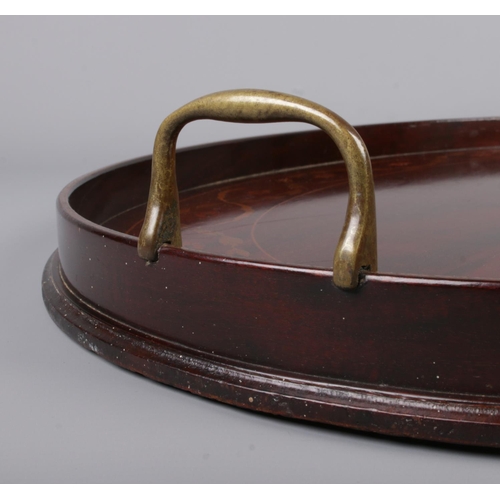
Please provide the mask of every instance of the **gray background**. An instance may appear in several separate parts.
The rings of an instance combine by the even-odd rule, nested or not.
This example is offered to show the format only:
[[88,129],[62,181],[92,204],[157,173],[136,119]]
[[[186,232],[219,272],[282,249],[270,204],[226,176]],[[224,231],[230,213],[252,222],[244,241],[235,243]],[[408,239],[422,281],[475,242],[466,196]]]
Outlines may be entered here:
[[[500,455],[490,452],[415,443],[299,423],[239,410],[160,385],[109,364],[78,346],[57,329],[44,309],[39,288],[44,264],[56,246],[55,199],[61,188],[73,178],[109,164],[150,153],[157,126],[168,113],[192,99],[217,90],[246,87],[263,88],[301,95],[331,108],[353,124],[440,118],[498,116],[500,112],[499,18],[381,18],[310,17],[16,18],[0,18],[1,237],[0,482],[497,482],[500,477]],[[196,122],[181,133],[180,146],[246,136],[305,129],[305,125],[235,125]]]

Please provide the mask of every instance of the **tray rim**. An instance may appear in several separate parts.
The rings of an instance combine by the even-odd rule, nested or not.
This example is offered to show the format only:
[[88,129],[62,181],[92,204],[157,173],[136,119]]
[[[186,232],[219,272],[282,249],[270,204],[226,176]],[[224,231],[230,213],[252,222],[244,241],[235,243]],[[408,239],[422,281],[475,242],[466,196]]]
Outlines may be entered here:
[[[77,189],[88,182],[108,173],[140,163],[151,159],[151,155],[144,155],[135,158],[115,163],[82,175],[68,183],[60,192],[57,199],[57,208],[60,214],[66,219],[77,226],[93,233],[102,235],[130,246],[137,246],[138,237],[107,228],[84,217],[71,206],[70,197]],[[413,284],[414,285],[464,287],[479,288],[500,288],[500,278],[494,280],[457,278],[435,275],[396,274],[377,271],[376,273],[365,272],[363,276],[363,283],[369,281]],[[249,267],[254,267],[323,276],[333,277],[333,270],[328,268],[312,268],[304,266],[277,263],[273,264],[245,259],[232,258],[180,248],[168,247],[168,252],[178,253],[194,260],[202,259],[211,262],[219,262],[236,264]],[[493,121],[499,121],[500,117],[480,118],[410,121],[386,123],[382,124],[364,125],[357,128],[390,125],[413,126],[425,126],[434,124]],[[218,147],[245,141],[255,141],[277,137],[292,136],[310,131],[266,135],[201,144],[179,149],[178,153],[193,151],[209,147]],[[198,186],[179,192],[181,193],[214,185],[254,177],[252,176],[240,176]],[[314,168],[324,163],[293,167],[294,170]],[[270,175],[281,170],[274,170],[256,174],[260,176]],[[166,254],[165,245],[158,252],[159,260]],[[383,156],[391,155],[373,155],[372,159]],[[337,163],[333,161],[328,163]]]

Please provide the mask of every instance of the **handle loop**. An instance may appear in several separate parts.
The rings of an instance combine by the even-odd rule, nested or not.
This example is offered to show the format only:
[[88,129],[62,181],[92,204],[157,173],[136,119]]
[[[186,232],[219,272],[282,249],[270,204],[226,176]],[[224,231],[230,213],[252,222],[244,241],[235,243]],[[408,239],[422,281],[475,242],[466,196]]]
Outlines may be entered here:
[[152,161],[152,176],[145,220],[139,236],[138,251],[140,257],[149,261],[157,260],[159,247],[165,243],[179,248],[182,244],[180,226],[179,203],[175,163],[177,138],[181,130],[187,123],[201,119],[246,123],[265,123],[289,121],[303,122],[315,125],[325,131],[337,145],[346,164],[349,184],[349,199],[344,226],[335,252],[333,264],[333,283],[344,290],[358,287],[361,270],[377,271],[376,222],[374,190],[371,163],[365,144],[354,128],[330,110],[305,99],[281,93],[261,90],[233,90],[211,94],[192,101],[171,114],[162,123],[156,136]]

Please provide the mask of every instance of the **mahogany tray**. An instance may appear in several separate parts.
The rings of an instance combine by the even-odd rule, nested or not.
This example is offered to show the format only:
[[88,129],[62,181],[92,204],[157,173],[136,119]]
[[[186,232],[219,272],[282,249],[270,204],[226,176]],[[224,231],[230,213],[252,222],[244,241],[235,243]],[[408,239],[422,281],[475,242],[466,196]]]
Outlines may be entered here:
[[[125,162],[76,179],[62,191],[57,201],[59,246],[47,263],[43,277],[43,296],[49,313],[60,328],[87,349],[120,366],[172,386],[236,406],[282,416],[398,436],[481,446],[500,447],[500,149],[500,119],[436,121],[361,126],[355,131],[334,113],[304,99],[263,91],[231,91],[203,97],[171,114],[160,127],[155,145],[151,185],[151,156]],[[178,151],[176,168],[175,140],[184,123],[201,118],[246,122],[294,120],[311,122],[323,129],[198,146]]]

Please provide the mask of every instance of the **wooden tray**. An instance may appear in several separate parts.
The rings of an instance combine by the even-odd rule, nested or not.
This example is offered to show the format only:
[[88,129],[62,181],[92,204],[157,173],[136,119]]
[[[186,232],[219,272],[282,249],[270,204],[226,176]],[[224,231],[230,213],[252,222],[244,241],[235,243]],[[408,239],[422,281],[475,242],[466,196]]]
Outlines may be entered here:
[[[182,248],[176,247],[176,191],[158,182],[159,162],[175,160],[175,138],[184,122],[205,117],[238,121],[277,121],[276,116],[262,116],[279,101],[282,107],[329,111],[304,100],[257,90],[215,94],[227,106],[222,115],[205,112],[207,97],[190,104],[168,117],[157,136],[155,165],[148,216],[150,225],[156,202],[167,200],[148,242],[147,223],[141,234],[142,258],[138,254],[138,238],[146,212],[151,171],[151,156],[133,160],[82,177],[65,188],[58,198],[59,248],[48,261],[43,278],[43,294],[48,311],[60,328],[86,348],[120,366],[184,390],[241,407],[294,418],[407,437],[484,446],[500,447],[500,337],[497,326],[500,309],[500,119],[403,123],[357,127],[362,140],[348,130],[362,152],[365,143],[372,160],[378,229],[375,241],[375,213],[362,213],[371,195],[352,189],[356,182],[331,138],[321,130],[232,141],[185,149],[177,153]],[[333,283],[342,271],[332,273],[333,250],[338,268],[343,237],[347,249],[355,215],[363,230],[356,268],[349,268],[351,283]],[[227,109],[236,94],[246,116],[233,116]],[[348,163],[353,161],[343,130],[337,140]],[[371,180],[370,160],[365,165],[365,179]],[[165,140],[165,123],[174,139]],[[175,170],[172,166],[170,181],[175,188]],[[247,116],[250,102],[255,115]]]

